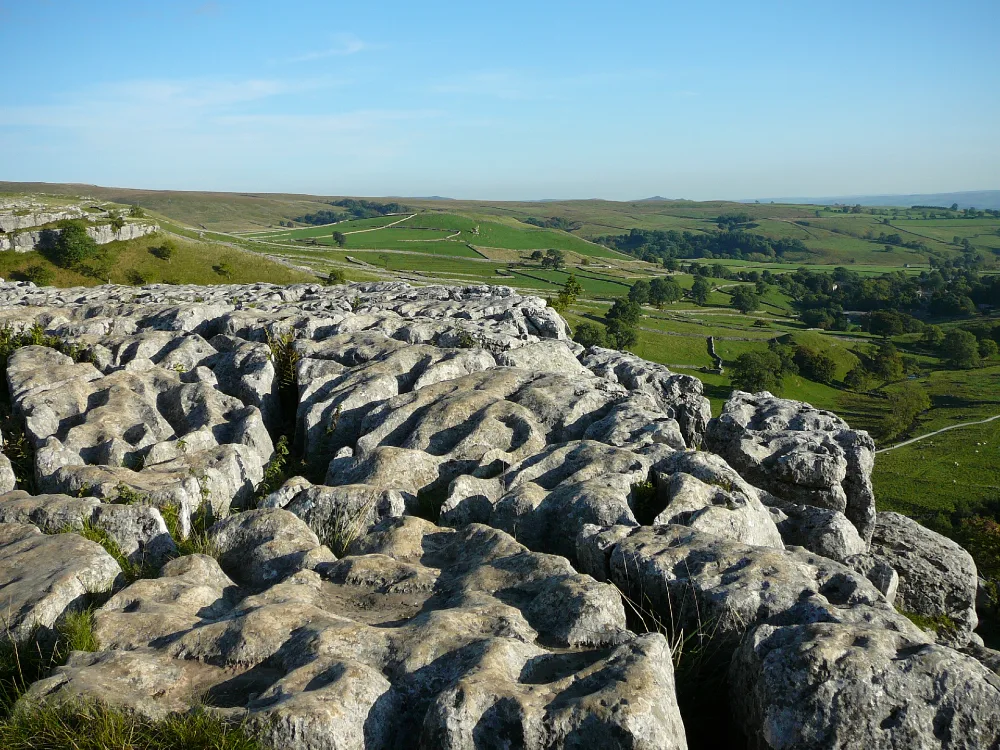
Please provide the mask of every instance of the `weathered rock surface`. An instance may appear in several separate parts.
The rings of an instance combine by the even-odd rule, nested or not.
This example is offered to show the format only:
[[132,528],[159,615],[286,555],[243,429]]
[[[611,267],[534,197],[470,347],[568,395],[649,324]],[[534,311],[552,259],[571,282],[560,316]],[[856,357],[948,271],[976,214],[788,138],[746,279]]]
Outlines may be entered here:
[[[102,698],[157,718],[204,704],[251,727],[274,748],[685,747],[671,659],[695,654],[704,675],[680,687],[686,712],[697,689],[712,692],[690,718],[689,731],[730,722],[731,706],[752,747],[972,748],[998,745],[996,655],[973,633],[978,577],[966,552],[908,520],[874,512],[871,440],[832,414],[766,394],[736,393],[713,421],[699,381],[629,354],[571,343],[566,325],[543,301],[500,287],[410,287],[404,284],[164,286],[59,290],[0,282],[0,326],[60,338],[60,349],[28,345],[10,355],[6,383],[32,449],[38,495],[12,491],[15,479],[0,459],[0,595],[9,599],[19,639],[124,577],[102,547],[66,530],[82,530],[138,563],[165,562],[160,575],[119,589],[94,617],[101,652],[73,655],[67,665],[32,687],[28,700]],[[199,508],[210,509],[214,524],[194,541],[218,558],[178,554],[164,519],[186,536]],[[940,624],[937,642],[892,606]],[[280,430],[292,441],[292,455],[268,466]]]
[[682,526],[670,525],[653,528],[639,527],[633,529],[588,527],[579,535],[577,558],[596,579],[613,581],[631,600],[647,608],[672,629],[697,634],[711,641],[720,658],[727,659],[746,633],[761,624],[784,624],[818,622],[867,624],[906,634],[919,642],[927,639],[909,620],[895,611],[867,579],[846,566],[796,548],[785,550],[747,545]]
[[34,525],[15,523],[0,523],[0,610],[4,637],[17,641],[27,640],[36,628],[51,629],[59,618],[69,610],[84,606],[87,595],[108,591],[121,573],[120,565],[99,545],[72,533],[45,536]]
[[897,513],[886,512],[879,514],[871,546],[871,555],[895,569],[899,578],[896,603],[901,610],[932,618],[946,618],[954,623],[954,628],[948,623],[937,632],[946,642],[961,645],[965,644],[978,623],[975,606],[978,583],[977,571],[971,555],[954,542]]
[[105,533],[130,561],[158,567],[176,552],[176,546],[159,511],[154,507],[147,505],[130,505],[103,503],[98,498],[84,498],[58,494],[32,496],[22,491],[13,491],[0,496],[0,523],[15,524],[33,524],[46,534],[56,534],[89,526]]
[[653,525],[681,524],[717,536],[752,545],[783,549],[782,536],[761,500],[761,493],[746,482],[718,456],[698,451],[682,451],[668,456],[657,464],[656,476],[658,505],[665,508],[653,519]]
[[702,396],[703,388],[701,381],[691,376],[672,373],[665,366],[649,362],[629,353],[593,346],[581,359],[582,364],[599,376],[618,382],[630,391],[642,393],[651,397],[667,416],[677,421],[688,446],[695,447],[700,445],[711,415],[710,403]]
[[531,553],[502,532],[476,525],[456,533],[415,518],[388,520],[358,542],[352,555],[317,572],[302,570],[258,594],[240,592],[209,557],[182,558],[167,565],[160,579],[139,581],[112,598],[96,615],[96,631],[105,651],[75,655],[68,665],[33,686],[26,699],[69,700],[97,696],[155,717],[186,708],[203,695],[221,712],[248,715],[272,747],[405,747],[472,747],[508,736],[524,747],[570,746],[589,740],[640,748],[683,748],[687,746],[676,706],[669,649],[662,635],[635,636],[624,629],[624,609],[614,589],[573,571],[563,559]]
[[899,632],[871,625],[822,622],[811,624],[759,627],[738,649],[731,670],[731,692],[737,716],[749,734],[751,748],[782,750],[881,748],[888,750],[974,749],[996,747],[1000,741],[1000,678],[973,658],[942,646],[919,641]]
[[720,417],[712,420],[706,433],[706,446],[724,458],[751,483],[787,501],[840,511],[853,523],[867,544],[874,529],[875,515],[874,497],[870,477],[874,461],[874,443],[866,432],[851,430],[845,422],[831,412],[818,410],[804,403],[777,398],[766,392],[752,394],[736,391],[728,400]]

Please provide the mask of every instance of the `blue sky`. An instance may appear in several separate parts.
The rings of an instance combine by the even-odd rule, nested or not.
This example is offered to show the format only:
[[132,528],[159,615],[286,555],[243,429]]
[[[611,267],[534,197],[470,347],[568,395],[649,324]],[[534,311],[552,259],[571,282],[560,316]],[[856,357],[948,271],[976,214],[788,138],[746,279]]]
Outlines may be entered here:
[[921,2],[620,2],[313,2],[0,0],[0,178],[155,188],[511,199],[668,196],[698,199],[1000,189],[1000,5],[994,0],[946,4]]

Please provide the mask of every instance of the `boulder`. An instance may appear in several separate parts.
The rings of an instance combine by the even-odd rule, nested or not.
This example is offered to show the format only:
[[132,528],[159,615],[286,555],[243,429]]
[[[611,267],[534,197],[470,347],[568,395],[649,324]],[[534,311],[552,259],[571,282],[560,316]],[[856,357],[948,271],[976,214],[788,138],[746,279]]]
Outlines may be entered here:
[[88,595],[108,591],[122,572],[117,562],[98,544],[71,533],[52,536],[44,535],[33,525],[3,522],[0,526],[0,608],[5,636],[15,641],[25,641],[32,637],[36,628],[51,629],[65,612],[84,607]]
[[866,544],[871,538],[875,521],[875,503],[870,477],[874,462],[874,443],[866,432],[851,430],[845,422],[831,412],[819,410],[801,402],[777,398],[765,391],[757,394],[735,391],[726,404],[720,417],[712,420],[706,433],[706,447],[720,455],[751,483],[788,502],[810,505],[841,512],[855,525]]
[[886,512],[879,514],[872,540],[871,555],[893,568],[898,574],[896,604],[901,610],[937,621],[939,636],[944,642],[960,646],[965,644],[978,623],[975,607],[978,584],[977,570],[971,555],[956,543],[897,513]]
[[336,559],[327,547],[321,546],[317,536],[298,516],[285,510],[273,508],[264,508],[233,515],[218,522],[209,529],[208,535],[211,543],[218,553],[221,566],[235,579],[252,586],[261,586],[275,583],[297,572],[332,562]]
[[681,451],[668,456],[656,464],[656,488],[657,508],[663,508],[653,520],[652,525],[680,524],[717,536],[752,545],[783,549],[782,538],[769,513],[761,501],[759,491],[747,483],[718,456],[698,451]]
[[926,642],[897,631],[862,623],[818,623],[781,626],[763,625],[750,634],[736,652],[731,667],[730,690],[737,719],[749,738],[749,747],[778,750],[828,750],[836,748],[884,748],[888,750],[927,750],[989,748],[1000,744],[1000,678],[975,659],[948,648]]
[[580,359],[581,363],[598,376],[623,385],[628,391],[642,393],[650,397],[662,411],[665,417],[676,419],[688,447],[699,447],[711,416],[710,402],[703,396],[703,383],[695,377],[673,373],[665,366],[649,362],[629,353],[600,347],[591,347]]

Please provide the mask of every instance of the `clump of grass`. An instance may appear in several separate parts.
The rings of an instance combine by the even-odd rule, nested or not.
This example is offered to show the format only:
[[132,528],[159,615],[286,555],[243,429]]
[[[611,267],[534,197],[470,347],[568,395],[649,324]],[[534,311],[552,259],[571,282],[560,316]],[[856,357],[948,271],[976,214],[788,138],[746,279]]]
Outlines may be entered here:
[[6,721],[0,722],[0,745],[7,750],[166,750],[263,750],[263,746],[251,735],[244,724],[233,724],[203,710],[183,715],[175,715],[160,721],[153,721],[137,714],[96,702],[71,704],[21,704]]
[[[27,690],[32,683],[45,676],[53,669],[64,664],[72,651],[97,651],[100,647],[93,630],[93,613],[91,609],[66,612],[56,624],[54,632],[37,626],[25,643],[17,643],[7,634],[0,635],[0,715],[7,715],[15,703]],[[0,741],[0,746],[8,749],[9,745]]]
[[353,542],[365,533],[370,526],[378,499],[379,493],[372,491],[362,504],[353,510],[334,514],[323,523],[317,534],[321,542],[327,546],[338,557],[342,557],[347,551]]
[[90,521],[86,521],[80,529],[71,528],[63,530],[79,534],[84,538],[100,544],[111,557],[118,563],[122,570],[127,585],[141,578],[149,578],[156,577],[158,570],[144,559],[137,562],[133,561],[123,553],[116,541],[104,530],[93,525]]
[[262,481],[256,486],[253,501],[253,507],[257,507],[262,500],[282,486],[289,476],[290,452],[288,435],[281,435],[274,447],[274,454],[264,469]]
[[178,556],[184,556],[194,554],[202,554],[218,558],[219,550],[207,532],[216,520],[209,504],[204,503],[191,515],[191,529],[187,537],[183,537],[181,532],[180,511],[178,506],[171,504],[166,505],[160,508],[161,513],[168,530],[177,547]]
[[656,517],[663,509],[657,499],[657,489],[654,481],[648,480],[633,484],[631,488],[632,509],[637,521],[642,525],[651,525]]
[[150,504],[148,497],[129,486],[120,482],[115,487],[115,497],[111,502],[116,504],[131,505],[135,505]]
[[[690,583],[677,589],[664,586],[666,610],[653,603],[640,584],[627,592],[616,586],[625,606],[627,623],[630,630],[639,633],[660,633],[665,637],[671,650],[676,683],[676,694],[691,747],[734,747],[743,737],[734,722],[726,704],[728,671],[733,643],[719,631],[724,618],[707,616],[699,604],[698,593]],[[728,617],[738,618],[736,611],[730,611]]]
[[297,377],[296,366],[300,358],[300,353],[294,349],[295,335],[294,329],[273,336],[269,331],[266,335],[272,361],[278,377],[280,388],[297,388]]

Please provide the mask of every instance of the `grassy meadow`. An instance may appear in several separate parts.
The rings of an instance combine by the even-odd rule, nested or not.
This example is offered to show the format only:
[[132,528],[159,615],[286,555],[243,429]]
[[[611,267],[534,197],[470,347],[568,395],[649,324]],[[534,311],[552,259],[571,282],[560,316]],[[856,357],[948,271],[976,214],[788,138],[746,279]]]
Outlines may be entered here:
[[[57,285],[168,283],[290,282],[311,280],[337,269],[353,280],[401,279],[414,283],[501,284],[552,299],[573,272],[583,292],[565,316],[572,326],[601,321],[614,299],[627,294],[634,282],[668,274],[664,268],[596,243],[597,239],[640,229],[710,234],[718,231],[717,216],[738,211],[753,218],[748,231],[773,239],[801,240],[807,251],[779,258],[698,260],[731,271],[789,272],[799,268],[829,272],[841,266],[867,277],[896,272],[916,274],[928,269],[929,257],[958,258],[967,240],[996,264],[1000,251],[1000,218],[966,219],[942,209],[886,208],[853,213],[837,207],[653,200],[622,203],[607,201],[499,202],[401,199],[402,212],[311,227],[296,218],[330,209],[333,197],[267,194],[186,193],[86,187],[93,200],[139,205],[163,228],[160,235],[108,246],[115,259],[104,280],[55,267],[37,253],[0,253],[0,277],[21,279],[32,264],[49,268]],[[798,320],[794,302],[775,285],[766,290],[759,311],[743,316],[731,307],[733,293],[744,281],[711,279],[714,287],[703,307],[686,298],[659,310],[646,306],[633,352],[702,379],[716,414],[732,389],[728,375],[712,373],[706,338],[711,335],[726,368],[742,353],[765,349],[774,338],[828,353],[837,365],[833,383],[815,383],[801,376],[786,377],[779,394],[837,412],[855,426],[877,433],[895,383],[863,395],[845,388],[843,378],[874,339],[867,333],[809,330]],[[915,513],[1000,498],[1000,420],[988,425],[960,429],[880,455],[873,475],[880,506]],[[932,409],[920,415],[909,433],[916,436],[950,424],[981,419],[1000,413],[1000,362],[964,372],[953,370],[917,345],[912,333],[894,338],[902,353],[920,366],[911,377],[931,397]],[[71,203],[80,186],[7,184],[0,189],[41,194],[54,204]],[[531,255],[553,249],[565,254],[562,268],[546,267]],[[904,243],[923,242],[923,250],[878,241],[879,234],[898,234]],[[168,262],[150,252],[169,239],[177,249]],[[695,278],[688,273],[672,273],[683,289],[690,289]],[[333,240],[334,231],[343,235],[342,246]]]

